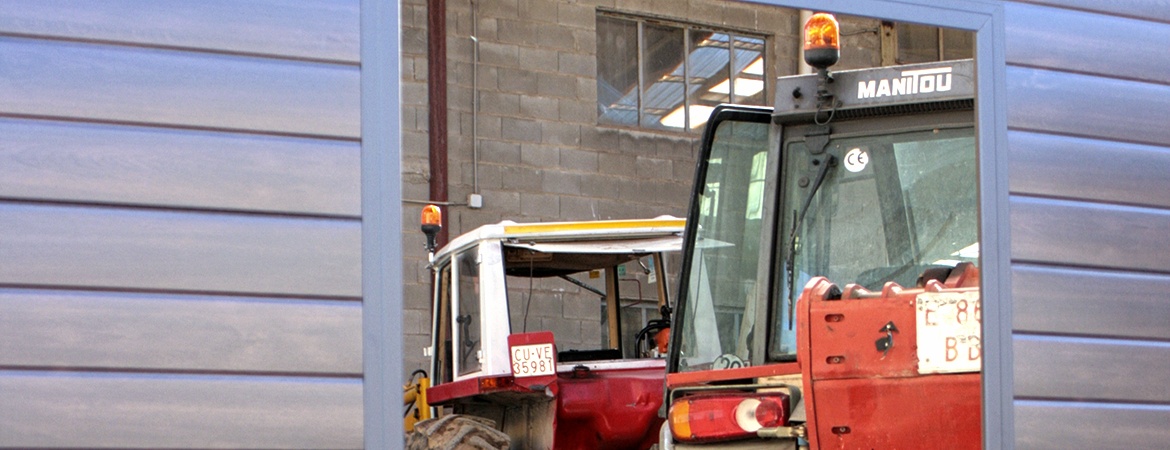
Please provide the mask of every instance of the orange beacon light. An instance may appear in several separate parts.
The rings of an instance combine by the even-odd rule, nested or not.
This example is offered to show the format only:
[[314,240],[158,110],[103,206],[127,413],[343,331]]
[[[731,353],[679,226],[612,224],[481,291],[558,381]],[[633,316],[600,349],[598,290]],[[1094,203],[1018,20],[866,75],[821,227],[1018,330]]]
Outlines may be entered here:
[[434,254],[436,243],[436,236],[442,228],[442,218],[441,211],[437,205],[429,204],[422,209],[420,223],[421,221],[421,229],[427,238],[426,248],[429,253]]
[[838,62],[840,54],[839,24],[833,15],[826,13],[817,13],[812,15],[804,25],[804,58],[806,63],[813,67],[824,70]]

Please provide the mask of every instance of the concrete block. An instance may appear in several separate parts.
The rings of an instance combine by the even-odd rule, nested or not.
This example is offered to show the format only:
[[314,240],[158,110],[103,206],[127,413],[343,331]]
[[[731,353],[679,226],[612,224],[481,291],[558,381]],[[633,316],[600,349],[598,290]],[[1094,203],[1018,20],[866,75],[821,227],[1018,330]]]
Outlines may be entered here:
[[494,116],[480,114],[478,117],[478,133],[480,139],[502,139],[502,117]]
[[402,82],[402,102],[404,105],[415,106],[427,106],[427,87],[426,83],[410,82]]
[[644,216],[641,212],[631,207],[629,202],[622,201],[610,198],[612,199],[600,199],[595,202],[595,206],[599,215],[602,220],[607,220],[636,218]]
[[[519,286],[522,290],[522,295],[515,297],[519,301],[521,309],[527,311],[530,325],[532,324],[531,318],[545,318],[558,319],[562,317],[562,312],[563,302],[558,294],[544,290],[537,289],[530,292],[527,289],[527,278],[520,278],[520,284],[526,284],[523,286]],[[531,297],[530,303],[524,303],[529,301]]]
[[519,68],[525,70],[536,72],[550,72],[555,71],[559,63],[558,54],[557,50],[531,47],[520,47],[519,52]]
[[672,161],[665,159],[647,157],[638,155],[636,158],[636,175],[641,178],[650,178],[667,179],[673,177]]
[[542,328],[553,332],[558,351],[594,349],[597,347],[586,346],[582,341],[580,320],[568,319],[541,319],[541,324]]
[[593,6],[576,3],[569,3],[561,2],[556,5],[556,22],[561,25],[571,27],[586,28],[591,30],[595,28],[596,9]]
[[562,148],[560,151],[560,167],[565,170],[569,170],[581,172],[597,172],[599,168],[599,155],[597,151],[586,150],[575,148]]
[[744,3],[728,3],[726,4],[724,25],[750,29],[755,29],[759,26],[755,6]]
[[423,356],[423,348],[431,345],[430,333],[429,332],[424,335],[414,334],[404,334],[402,343],[403,369],[402,380],[407,380],[412,372],[416,370],[430,370],[430,361],[428,357]]
[[537,73],[530,70],[508,67],[502,67],[498,69],[499,75],[496,84],[501,91],[525,95],[533,95],[537,93]]
[[573,30],[554,23],[535,23],[533,30],[534,36],[538,36],[540,45],[547,48],[564,51],[571,51],[576,49],[576,42]]
[[423,174],[415,174],[414,176],[410,177],[403,176],[402,189],[403,198],[412,199],[426,199],[429,195],[429,185]]
[[519,100],[520,96],[517,94],[487,91],[480,91],[480,98],[479,105],[481,113],[488,114],[511,115],[513,116],[519,114],[520,108]]
[[574,99],[569,99],[566,98],[557,100],[557,118],[562,122],[575,123],[582,124],[582,134],[585,128],[594,128],[596,123],[597,115],[595,102],[587,102]]
[[480,41],[480,63],[500,66],[516,66],[518,62],[519,49],[517,45],[490,41]]
[[[563,98],[568,97],[570,98],[575,97],[578,92],[578,78],[574,76],[556,73],[540,73],[537,79],[538,83],[538,94]],[[595,83],[591,83],[594,89],[596,89]]]
[[477,3],[478,13],[486,17],[519,18],[519,0],[493,0],[491,1],[481,2]]
[[528,166],[546,169],[560,169],[560,152],[559,148],[551,146],[530,144],[521,144],[521,163]]
[[541,142],[541,123],[533,120],[505,117],[501,119],[501,136],[503,139],[525,143],[537,143]]
[[538,38],[537,30],[539,26],[528,20],[516,20],[500,19],[497,34],[497,40],[502,43],[522,45],[531,45],[536,42],[540,42]]
[[481,160],[478,171],[479,181],[479,188],[482,190],[501,189],[503,177],[502,172],[503,165],[492,163],[486,163]]
[[412,66],[414,70],[413,81],[425,83],[429,78],[427,63],[427,58],[424,56],[407,56],[402,59],[410,59],[412,62]]
[[[502,175],[501,188],[515,192],[540,192],[543,180],[543,171],[529,167],[504,166],[501,170]],[[515,211],[519,211],[518,207]]]
[[[590,298],[584,298],[581,296],[566,296],[563,306],[563,317],[567,319],[576,319],[582,321],[599,321],[600,312],[599,301],[594,294],[590,293]],[[602,285],[600,288],[604,290]]]
[[520,153],[520,145],[516,143],[485,139],[481,139],[479,143],[480,162],[517,165],[521,162]]
[[564,220],[599,220],[600,218],[597,214],[596,208],[594,204],[596,200],[586,197],[565,195],[560,197],[560,218]]
[[550,122],[546,121],[541,123],[541,137],[543,143],[552,145],[569,146],[576,146],[580,145],[580,125],[570,123]]
[[491,207],[506,212],[506,216],[509,216],[520,210],[520,194],[514,191],[500,190],[483,190],[484,201],[485,207]]
[[581,339],[582,345],[588,348],[599,349],[608,348],[608,327],[603,325],[599,312],[598,317],[580,321],[581,333]]
[[590,24],[589,29],[572,29],[571,33],[573,36],[575,50],[579,52],[594,54],[597,52],[596,35],[595,24]]
[[576,75],[582,77],[596,77],[597,73],[597,65],[596,67],[597,56],[591,53],[558,52],[558,66],[559,72],[563,73]]
[[625,153],[601,153],[598,155],[599,171],[603,174],[612,176],[633,177],[637,175],[637,168],[636,163],[637,159],[636,155]]
[[429,136],[425,131],[409,130],[403,130],[402,135],[402,141],[401,154],[403,158],[414,157],[421,157],[425,158],[428,154]]
[[620,188],[618,186],[624,183],[629,183],[630,178],[609,176],[597,175],[595,176],[586,176],[581,179],[581,195],[603,199],[614,199],[618,198]]
[[557,22],[557,2],[549,0],[519,0],[521,7],[518,15],[523,19],[535,22],[553,23]]
[[[520,96],[520,109],[519,113],[522,117],[540,120],[550,120],[558,116],[558,106],[557,99],[549,97],[526,95]],[[547,133],[541,136],[547,140]]]
[[428,305],[427,309],[421,309],[403,308],[403,326],[402,331],[404,334],[429,335],[431,331],[430,329],[431,317]]
[[403,54],[414,55],[425,55],[427,52],[427,35],[425,27],[421,28],[410,27],[402,29],[402,35],[401,50]]
[[[542,191],[547,193],[566,194],[577,195],[580,191],[580,180],[582,176],[577,174],[549,171],[543,171],[542,186]],[[560,209],[550,214],[559,215]]]
[[[623,147],[621,147],[620,132],[611,128],[592,126],[581,126],[581,145],[584,147],[597,150],[604,153],[623,152]],[[593,120],[597,120],[595,114]]]
[[560,209],[559,202],[559,197],[555,195],[521,192],[521,215],[529,217],[556,217],[559,213]]
[[642,203],[655,203],[653,193],[645,189],[644,181],[639,179],[633,179],[621,178],[618,187],[618,195],[615,197],[623,200]]
[[597,102],[597,84],[595,76],[577,78],[576,93],[576,99],[583,101],[587,101],[596,104]]
[[498,20],[493,17],[485,17],[481,15],[478,18],[478,25],[475,31],[479,34],[477,36],[480,41],[497,41]]

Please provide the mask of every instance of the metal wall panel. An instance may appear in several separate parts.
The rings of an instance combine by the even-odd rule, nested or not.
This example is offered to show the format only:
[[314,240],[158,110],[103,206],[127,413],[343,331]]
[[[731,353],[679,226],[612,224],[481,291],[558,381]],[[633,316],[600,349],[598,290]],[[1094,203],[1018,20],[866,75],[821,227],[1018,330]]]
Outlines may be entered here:
[[361,304],[355,301],[318,301],[106,292],[80,292],[21,289],[0,289],[0,368],[71,370],[114,370],[217,373],[286,373],[361,376]]
[[1170,342],[1140,342],[1111,339],[1023,335],[1017,334],[1014,340],[1016,370],[1027,375],[1016,380],[1015,395],[1020,398],[1041,399],[1076,399],[1084,401],[1133,402],[1170,404],[1170,384],[1165,383],[1165,375],[1170,372]]
[[[1019,401],[1016,406],[1016,448],[1031,450],[1105,449],[1164,449],[1170,438],[1170,406],[1098,403],[1030,401]],[[1124,380],[1112,380],[1120,383]]]
[[0,114],[108,122],[114,122],[356,139],[359,135],[359,72],[358,67],[260,58],[203,54],[154,49],[0,37],[0,86],[6,92],[18,92],[22,95],[0,95]]
[[0,198],[65,202],[252,211],[355,217],[360,215],[359,143],[355,142],[230,133],[0,118],[0,166],[5,174],[0,178]]
[[[1133,17],[1170,23],[1170,1],[1164,0],[1112,0],[1108,1],[1094,0],[1016,0],[1021,2],[1053,6],[1059,8],[1067,8],[1098,12],[1112,15]],[[1122,39],[1129,38],[1128,34],[1122,33],[1117,36]],[[1053,7],[1049,11],[1056,11]]]
[[[1170,42],[1170,25],[1162,23],[1047,7],[1008,3],[1006,7],[1006,31],[1010,37],[1006,43],[1006,56],[1008,64],[1099,75],[1111,78],[1121,78],[1170,84],[1170,52],[1160,51],[1154,43]],[[1115,2],[1093,2],[1103,4],[1110,4]]]
[[73,1],[5,0],[0,13],[0,33],[65,39],[123,43],[135,45],[276,56],[291,58],[357,63],[359,46],[359,0],[251,0],[247,1],[225,0],[104,0],[100,2]]
[[0,448],[360,448],[363,444],[360,35],[358,0],[113,0],[100,2],[11,0],[0,3],[0,258]]
[[[1164,145],[1170,142],[1170,105],[1170,85],[1164,85],[1020,67],[1008,67],[1008,112],[1009,128],[1062,134],[1119,141]],[[1090,58],[1094,53],[1086,53],[1083,57]]]
[[4,399],[0,413],[0,448],[219,448],[240,449],[263,448],[362,448],[362,428],[361,398],[361,382],[357,379],[149,374],[0,371],[0,398]]
[[1170,3],[1159,1],[1024,0],[1024,4],[1004,2],[1005,15],[1010,162],[1013,320],[1016,448],[1029,449],[1101,448],[1163,448],[1170,439],[1170,392],[1163,375],[1170,370],[1170,251],[1165,231],[1170,228],[1170,128],[1170,54],[1156,50],[1158,42],[1170,41]]
[[1166,271],[1170,264],[1170,244],[1166,231],[1170,229],[1170,211],[1145,208],[1022,197],[1018,195],[1011,200],[1012,250],[1013,261],[1153,272]]
[[97,208],[84,208],[0,203],[0,255],[0,284],[31,286],[198,292],[242,293],[268,295],[359,298],[361,293],[360,271],[360,222],[349,220],[309,219],[198,213],[187,213]]
[[1125,272],[1037,266],[1017,263],[1013,269],[1014,329],[1018,332],[1091,336],[1170,340],[1170,275],[1137,274]]
[[1166,182],[1170,167],[1170,147],[1143,145],[1019,131],[1009,132],[1011,187],[1012,192],[1018,194],[1170,208],[1170,188],[1158,188]]

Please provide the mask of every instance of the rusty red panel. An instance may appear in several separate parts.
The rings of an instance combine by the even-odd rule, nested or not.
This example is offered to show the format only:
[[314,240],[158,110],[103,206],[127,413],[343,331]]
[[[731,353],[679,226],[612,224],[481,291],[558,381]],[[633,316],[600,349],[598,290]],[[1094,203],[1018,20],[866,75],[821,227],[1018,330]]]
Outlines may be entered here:
[[821,449],[887,448],[910,449],[978,449],[981,445],[981,373],[941,374],[919,374],[917,343],[915,299],[921,292],[967,292],[978,286],[978,271],[971,266],[965,266],[950,275],[944,283],[930,281],[925,288],[904,289],[891,282],[880,292],[871,292],[848,284],[841,293],[826,278],[818,277],[809,283],[799,302],[798,358],[808,363],[804,378],[810,447]]
[[977,449],[981,448],[980,387],[980,373],[967,373],[903,378],[823,380],[815,382],[810,397],[815,400],[806,399],[806,405],[815,405],[808,413],[810,436],[814,449]]
[[[832,379],[862,377],[891,377],[916,375],[917,365],[914,293],[885,298],[836,300],[836,301],[811,301],[808,323],[811,341],[809,363],[814,379]],[[878,348],[878,339],[885,339],[893,345],[884,350]],[[891,331],[883,331],[891,324]]]

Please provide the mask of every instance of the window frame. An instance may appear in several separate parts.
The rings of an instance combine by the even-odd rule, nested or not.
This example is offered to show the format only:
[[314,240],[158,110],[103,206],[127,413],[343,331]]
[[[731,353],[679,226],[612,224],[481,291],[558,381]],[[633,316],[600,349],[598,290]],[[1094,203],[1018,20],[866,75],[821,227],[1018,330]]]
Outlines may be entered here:
[[[728,38],[727,53],[728,76],[727,81],[729,86],[726,103],[756,106],[765,106],[770,103],[773,87],[769,81],[773,76],[774,53],[770,50],[775,40],[775,34],[760,31],[654,16],[636,14],[599,8],[596,13],[597,19],[606,18],[634,22],[636,26],[637,45],[636,58],[637,85],[632,88],[637,94],[635,101],[636,116],[632,123],[604,122],[600,96],[596,102],[598,107],[597,126],[637,129],[637,130],[694,135],[701,133],[706,118],[694,125],[692,94],[691,58],[695,48],[691,45],[692,32],[701,31],[725,34]],[[645,91],[648,86],[646,78],[645,29],[647,24],[681,29],[683,34],[682,89],[682,101],[671,109],[684,111],[683,127],[679,128],[666,126],[650,127],[643,124],[647,111]],[[735,90],[736,80],[740,78],[742,72],[735,71],[736,64],[735,53],[736,43],[745,38],[762,40],[760,56],[763,60],[761,79],[764,88],[757,93],[762,100],[760,104],[738,103]],[[596,73],[596,81],[600,85],[602,81],[602,73]],[[601,48],[596,48],[598,59],[604,53]],[[598,35],[597,46],[601,45],[602,39]],[[600,33],[599,26],[595,32]]]

